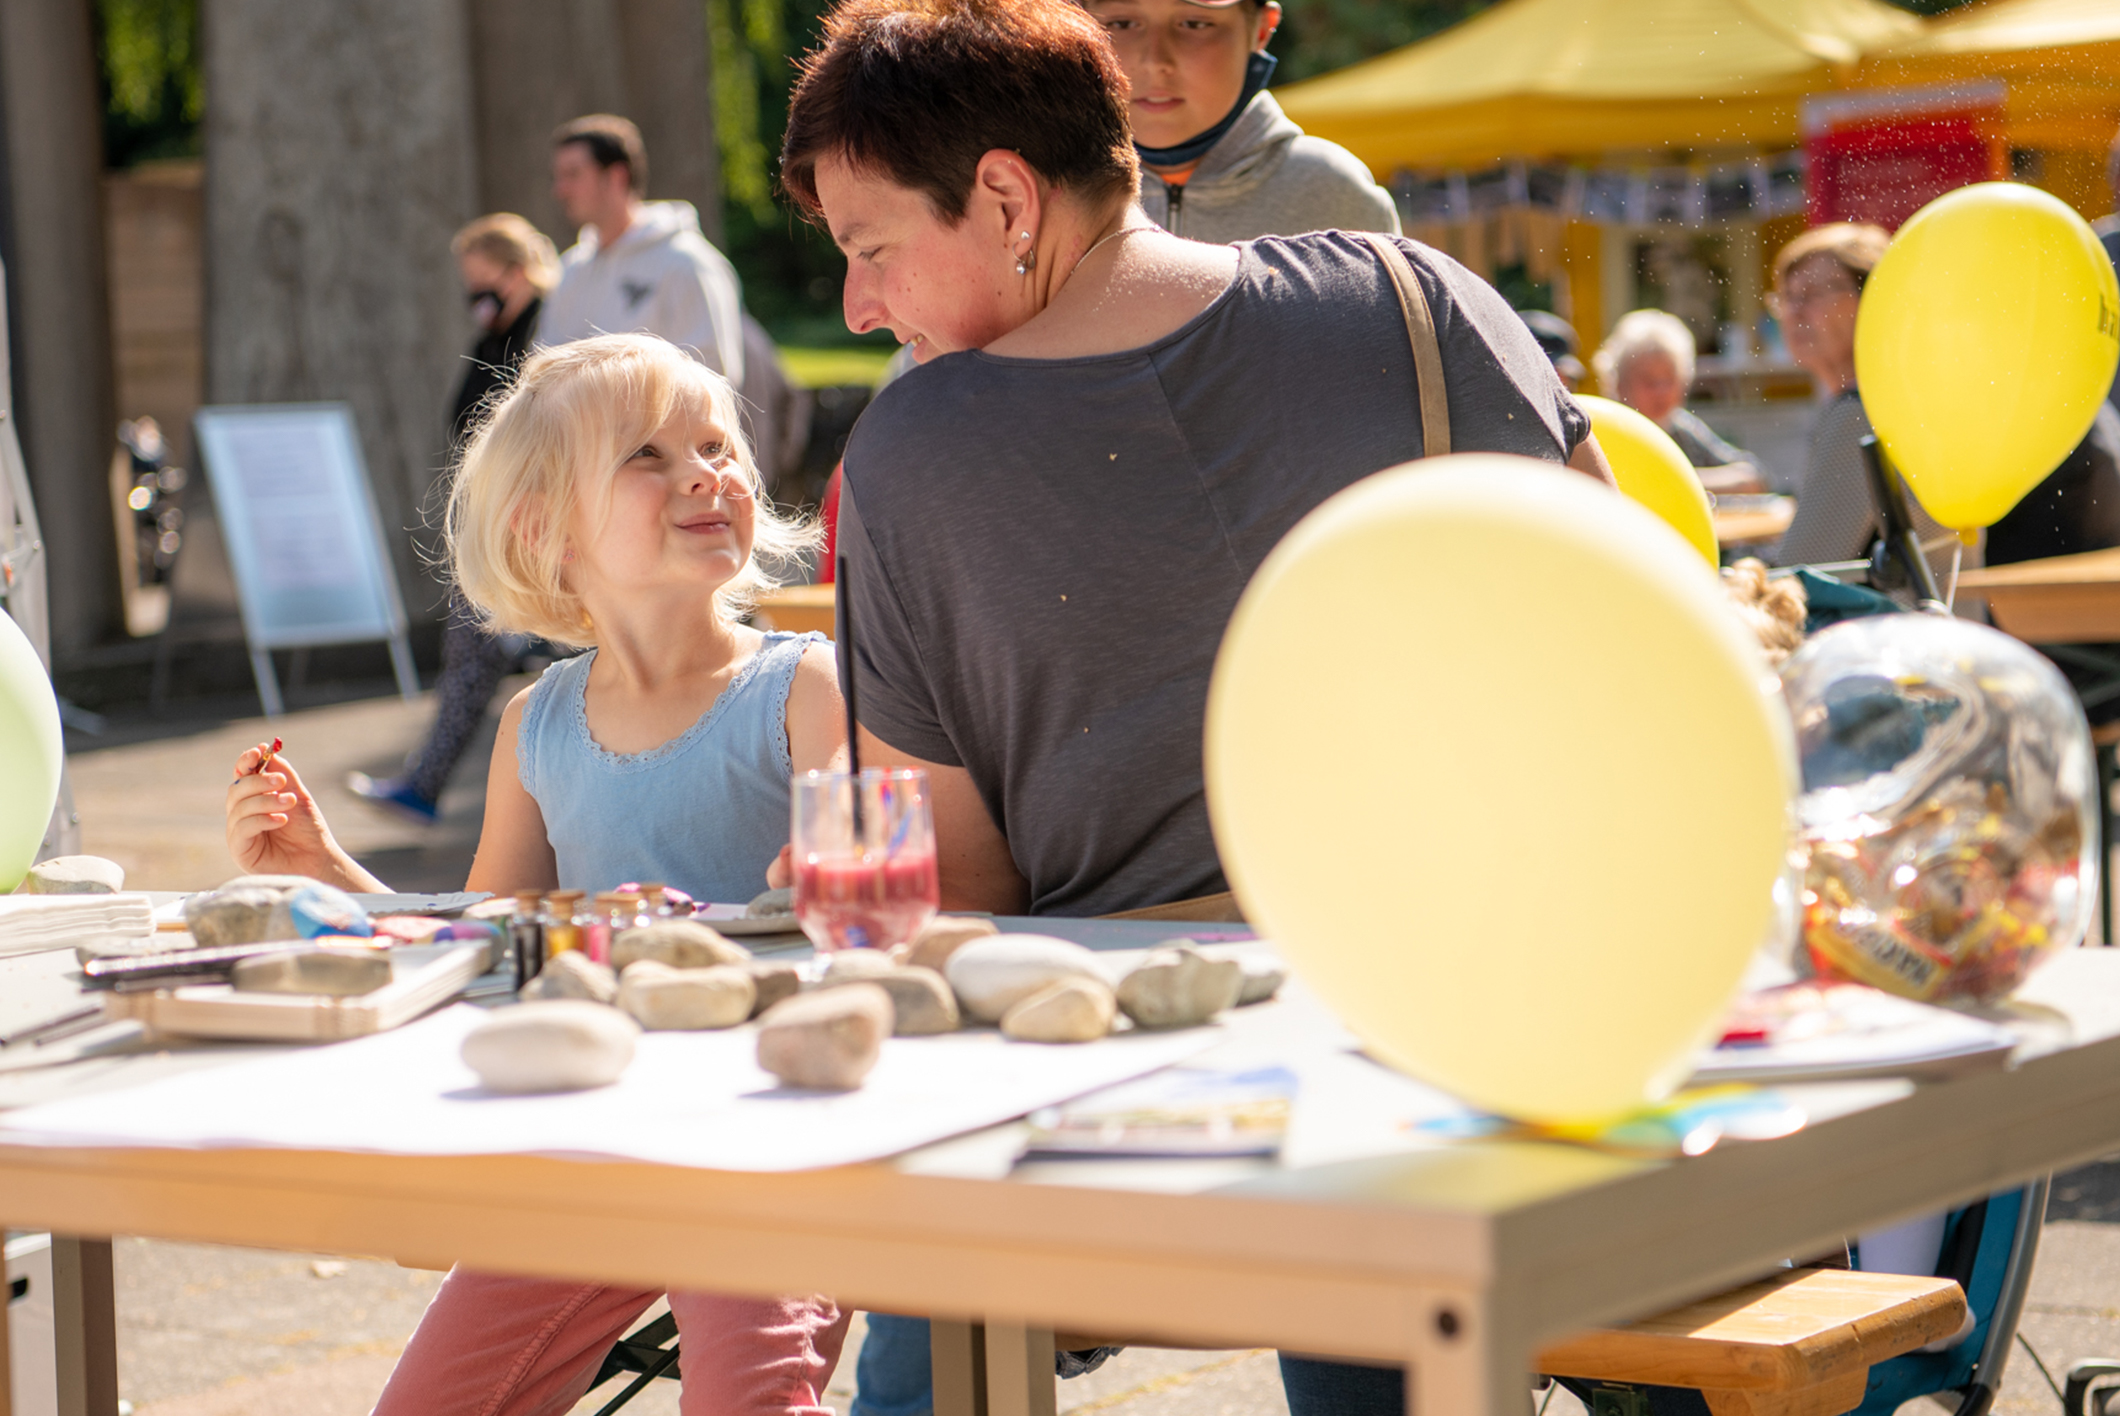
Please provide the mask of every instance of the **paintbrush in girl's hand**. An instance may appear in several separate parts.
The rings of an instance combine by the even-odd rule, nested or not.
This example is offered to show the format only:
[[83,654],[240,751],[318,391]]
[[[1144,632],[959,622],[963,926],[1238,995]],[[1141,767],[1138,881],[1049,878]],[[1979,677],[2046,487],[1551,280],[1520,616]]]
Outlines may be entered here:
[[276,736],[271,743],[253,774],[261,774],[270,770],[277,754],[283,747],[283,741]]

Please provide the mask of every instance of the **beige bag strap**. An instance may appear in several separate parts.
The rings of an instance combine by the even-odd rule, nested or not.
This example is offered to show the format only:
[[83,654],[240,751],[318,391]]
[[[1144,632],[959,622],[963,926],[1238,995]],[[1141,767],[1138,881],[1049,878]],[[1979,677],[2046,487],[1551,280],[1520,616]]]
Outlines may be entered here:
[[1115,913],[1098,917],[1109,919],[1162,920],[1167,921],[1244,923],[1241,911],[1232,894],[1225,892],[1217,894]]
[[1444,456],[1451,452],[1451,435],[1444,371],[1435,324],[1427,297],[1402,250],[1391,238],[1373,233],[1362,233],[1391,277],[1396,289],[1410,342],[1418,384],[1424,456]]

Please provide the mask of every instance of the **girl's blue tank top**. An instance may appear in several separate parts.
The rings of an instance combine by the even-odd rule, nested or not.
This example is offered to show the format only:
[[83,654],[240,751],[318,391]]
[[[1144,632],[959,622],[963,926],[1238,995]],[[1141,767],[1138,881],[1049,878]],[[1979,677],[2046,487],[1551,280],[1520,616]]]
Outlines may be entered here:
[[796,669],[807,647],[824,636],[773,632],[698,721],[678,737],[648,752],[618,755],[594,742],[586,720],[585,689],[595,650],[553,664],[533,686],[518,727],[517,754],[520,780],[541,810],[562,886],[600,892],[626,882],[658,880],[684,890],[701,902],[745,903],[766,889],[765,872],[789,837],[791,760],[784,711]]

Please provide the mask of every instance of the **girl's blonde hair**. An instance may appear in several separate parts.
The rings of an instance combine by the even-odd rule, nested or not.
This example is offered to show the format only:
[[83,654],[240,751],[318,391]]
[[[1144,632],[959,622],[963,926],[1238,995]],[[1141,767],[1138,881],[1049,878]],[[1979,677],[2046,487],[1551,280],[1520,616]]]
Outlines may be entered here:
[[452,253],[459,256],[474,251],[503,268],[519,266],[540,295],[548,295],[557,285],[560,271],[559,260],[553,242],[520,215],[503,212],[480,217],[463,226],[451,240]]
[[740,425],[736,395],[726,380],[656,336],[630,334],[596,337],[537,351],[525,361],[515,387],[498,402],[465,447],[448,498],[444,531],[452,573],[464,596],[495,632],[532,634],[568,646],[593,646],[598,634],[579,596],[566,585],[562,565],[565,537],[579,512],[592,527],[608,510],[611,482],[618,468],[680,409],[708,414],[726,431],[755,508],[752,553],[741,571],[715,592],[716,609],[731,621],[747,613],[759,595],[783,583],[775,571],[822,540],[815,522],[786,517],[771,504]]

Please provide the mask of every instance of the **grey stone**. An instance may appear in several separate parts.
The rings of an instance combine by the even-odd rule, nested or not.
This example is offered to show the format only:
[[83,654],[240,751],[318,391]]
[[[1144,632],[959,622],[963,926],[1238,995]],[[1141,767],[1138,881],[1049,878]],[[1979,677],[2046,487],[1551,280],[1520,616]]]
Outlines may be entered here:
[[753,981],[757,993],[751,1016],[757,1016],[782,1001],[802,991],[801,970],[794,964],[784,960],[770,960],[753,958],[741,966]]
[[1209,959],[1192,947],[1182,946],[1156,949],[1121,980],[1116,991],[1119,1005],[1139,1027],[1158,1029],[1180,1028],[1201,1025],[1237,1003],[1244,983],[1243,967],[1233,959]]
[[618,988],[617,977],[611,968],[593,961],[578,950],[567,950],[548,959],[540,973],[521,989],[518,996],[523,1000],[580,1000],[608,1006],[616,1002]]
[[316,882],[302,876],[249,876],[237,878],[212,891],[193,894],[185,902],[184,921],[200,947],[219,947],[282,940],[294,941],[300,937],[289,907],[294,895]]
[[33,865],[18,889],[19,893],[49,895],[109,894],[123,891],[125,874],[123,867],[112,861],[92,855],[75,855],[51,858]]
[[826,956],[823,976],[825,980],[860,978],[889,973],[898,966],[887,952],[868,948],[854,948],[834,951]]
[[629,965],[619,977],[618,1005],[646,1030],[706,1030],[733,1027],[750,1018],[758,991],[752,979],[742,968],[726,965],[697,969],[674,969],[649,959]]
[[1060,980],[1016,1002],[1001,1019],[1001,1031],[1011,1039],[1043,1043],[1076,1043],[1093,1041],[1108,1035],[1116,1018],[1116,1000],[1110,987],[1097,979],[1071,977]]
[[917,1036],[941,1034],[957,1030],[961,1022],[957,1000],[941,974],[929,968],[893,967],[882,970],[841,976],[829,973],[816,987],[820,989],[840,988],[859,981],[882,987],[891,998],[895,1013],[894,1036]]
[[970,942],[998,934],[997,927],[987,918],[937,915],[903,950],[903,962],[910,966],[927,968],[942,972],[956,951]]
[[679,969],[693,969],[721,965],[740,965],[751,957],[750,952],[704,924],[687,920],[672,920],[620,931],[613,940],[610,955],[612,966],[620,971],[640,960],[651,960]]
[[781,887],[763,892],[749,902],[745,911],[746,918],[768,918],[791,914],[794,908],[792,887]]
[[639,1027],[616,1008],[577,999],[556,999],[524,1003],[495,1011],[465,1036],[459,1055],[491,1092],[535,1093],[583,1090],[617,1081],[634,1056]]
[[241,959],[232,970],[232,984],[237,992],[314,995],[348,997],[369,993],[391,982],[392,966],[386,950],[336,947],[306,947]]
[[776,1005],[760,1019],[757,1058],[760,1067],[791,1087],[822,1090],[850,1090],[858,1087],[877,1062],[883,1042],[893,1029],[893,1004],[884,989],[870,982],[850,982],[838,987],[805,993]]
[[1244,1007],[1267,1001],[1275,997],[1286,982],[1287,972],[1285,967],[1277,962],[1255,956],[1246,956],[1237,961],[1243,971],[1242,985],[1235,1006]]
[[1047,936],[1027,934],[999,934],[966,943],[949,956],[945,972],[965,1014],[977,1022],[996,1023],[1018,1001],[1065,978],[1085,978],[1102,984],[1106,979],[1095,953],[1079,945]]

